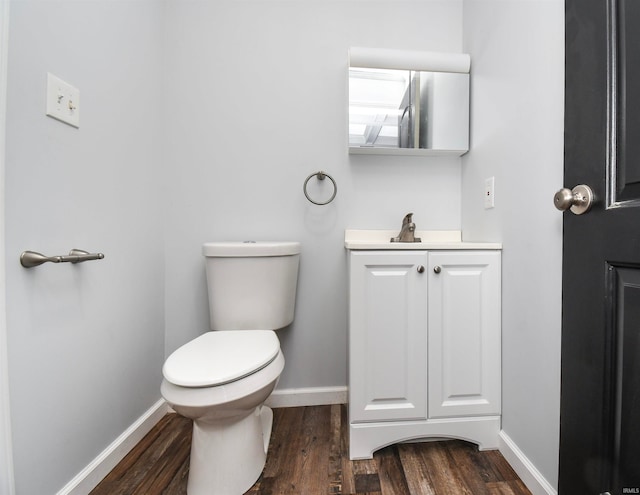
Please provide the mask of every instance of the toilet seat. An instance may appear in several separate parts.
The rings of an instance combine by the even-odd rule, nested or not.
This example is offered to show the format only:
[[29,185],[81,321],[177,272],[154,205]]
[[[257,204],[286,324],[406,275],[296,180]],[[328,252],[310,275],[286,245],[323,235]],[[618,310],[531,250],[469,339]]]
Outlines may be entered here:
[[212,387],[229,383],[239,380],[260,370],[271,363],[278,355],[280,348],[279,341],[274,331],[270,330],[245,330],[243,331],[214,331],[208,332],[187,343],[172,353],[166,361],[163,367],[163,374],[165,379],[172,384],[183,387]]

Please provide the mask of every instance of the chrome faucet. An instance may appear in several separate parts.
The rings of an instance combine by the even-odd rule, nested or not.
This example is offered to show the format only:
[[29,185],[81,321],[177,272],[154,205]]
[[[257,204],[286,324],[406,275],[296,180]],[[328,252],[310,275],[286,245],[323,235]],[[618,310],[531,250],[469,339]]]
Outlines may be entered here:
[[408,213],[404,218],[402,224],[401,230],[397,237],[393,237],[389,240],[392,242],[421,242],[421,238],[415,238],[415,224],[412,220],[413,213]]

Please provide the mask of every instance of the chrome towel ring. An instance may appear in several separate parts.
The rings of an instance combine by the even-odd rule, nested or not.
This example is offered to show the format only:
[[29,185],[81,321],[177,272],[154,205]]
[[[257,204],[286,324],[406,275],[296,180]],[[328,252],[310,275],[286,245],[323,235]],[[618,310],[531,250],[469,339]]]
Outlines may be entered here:
[[[326,205],[333,201],[336,196],[337,192],[337,185],[335,180],[328,174],[322,171],[319,171],[308,176],[304,182],[303,189],[306,198],[312,203],[318,205]],[[333,185],[333,193],[327,201],[323,202],[318,202],[313,200],[309,195],[307,189],[307,185],[310,179],[315,176],[318,180],[322,181],[326,178],[329,178]]]

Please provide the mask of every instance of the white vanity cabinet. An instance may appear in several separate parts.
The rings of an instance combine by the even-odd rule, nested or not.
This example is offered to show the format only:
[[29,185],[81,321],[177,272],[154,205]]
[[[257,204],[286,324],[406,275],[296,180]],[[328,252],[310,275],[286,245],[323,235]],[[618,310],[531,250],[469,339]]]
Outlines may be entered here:
[[411,439],[431,437],[454,437],[476,442],[482,449],[497,448],[501,407],[501,254],[499,250],[349,250],[349,393],[350,455],[351,459],[370,458],[375,450],[389,444]]

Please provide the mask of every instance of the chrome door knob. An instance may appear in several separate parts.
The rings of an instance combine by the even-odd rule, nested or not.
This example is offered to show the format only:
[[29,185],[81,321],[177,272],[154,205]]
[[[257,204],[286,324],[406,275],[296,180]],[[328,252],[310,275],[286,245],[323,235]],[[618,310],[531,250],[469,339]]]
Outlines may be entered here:
[[589,211],[594,201],[594,195],[592,189],[586,185],[578,185],[571,190],[565,187],[554,194],[554,205],[558,210],[565,211],[568,209],[573,213],[577,215],[583,214]]

